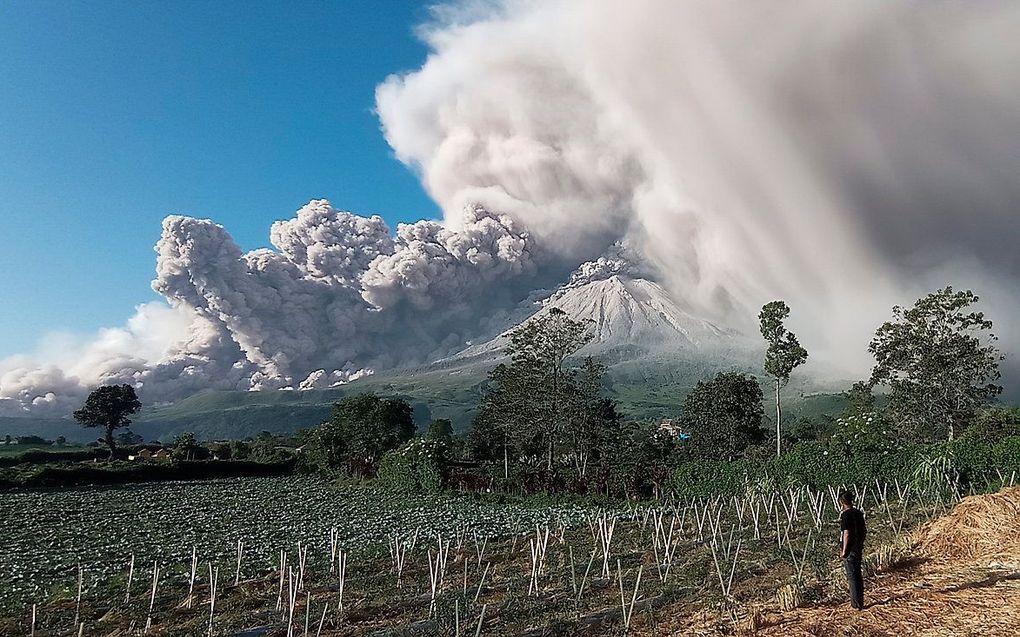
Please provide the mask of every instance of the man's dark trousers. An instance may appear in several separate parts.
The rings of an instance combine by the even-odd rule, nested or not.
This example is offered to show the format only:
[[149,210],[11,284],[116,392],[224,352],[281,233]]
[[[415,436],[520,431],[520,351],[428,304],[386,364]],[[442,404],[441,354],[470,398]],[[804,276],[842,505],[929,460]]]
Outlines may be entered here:
[[863,579],[861,565],[861,556],[855,553],[849,553],[844,559],[844,563],[849,587],[850,597],[852,607],[859,609],[864,609]]

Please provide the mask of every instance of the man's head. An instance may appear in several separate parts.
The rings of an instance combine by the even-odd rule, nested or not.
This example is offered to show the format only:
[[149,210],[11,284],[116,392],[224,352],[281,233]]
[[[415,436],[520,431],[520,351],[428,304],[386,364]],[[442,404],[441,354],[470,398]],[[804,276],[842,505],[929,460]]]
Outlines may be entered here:
[[854,496],[850,492],[846,491],[842,491],[838,496],[838,501],[843,509],[849,509],[853,507],[854,503]]

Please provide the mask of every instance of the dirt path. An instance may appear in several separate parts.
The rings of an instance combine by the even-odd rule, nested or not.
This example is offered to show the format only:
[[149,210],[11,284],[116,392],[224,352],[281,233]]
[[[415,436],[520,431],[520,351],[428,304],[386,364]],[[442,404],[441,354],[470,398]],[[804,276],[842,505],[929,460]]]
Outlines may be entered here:
[[980,566],[942,566],[929,561],[897,572],[879,575],[869,581],[865,611],[854,611],[846,604],[801,608],[787,613],[771,612],[763,614],[762,626],[754,634],[763,636],[796,635],[829,636],[897,636],[901,635],[930,636],[1014,636],[1020,634],[1020,569]]

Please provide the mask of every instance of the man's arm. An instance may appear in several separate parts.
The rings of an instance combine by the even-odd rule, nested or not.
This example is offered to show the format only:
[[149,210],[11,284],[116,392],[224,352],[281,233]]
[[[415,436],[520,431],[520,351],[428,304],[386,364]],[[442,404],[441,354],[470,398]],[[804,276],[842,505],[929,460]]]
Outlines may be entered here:
[[841,558],[845,558],[848,556],[848,552],[850,540],[850,534],[849,530],[843,530],[841,533]]

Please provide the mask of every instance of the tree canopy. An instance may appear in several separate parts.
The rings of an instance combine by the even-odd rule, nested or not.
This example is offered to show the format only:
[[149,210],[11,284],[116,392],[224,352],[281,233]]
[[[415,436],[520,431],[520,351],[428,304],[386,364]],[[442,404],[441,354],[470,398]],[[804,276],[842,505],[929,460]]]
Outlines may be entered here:
[[759,444],[765,440],[766,432],[763,426],[764,415],[762,403],[763,394],[757,380],[750,376],[732,372],[719,374],[711,380],[699,382],[684,400],[679,424],[682,431],[690,436],[689,443],[696,454],[701,457],[721,459],[731,459],[741,456],[749,446]]
[[115,429],[129,426],[132,422],[129,416],[141,410],[141,404],[133,387],[127,384],[100,386],[91,392],[81,408],[73,412],[73,418],[87,428],[97,427],[105,429],[104,440],[109,448],[112,460],[116,447],[113,433]]
[[893,308],[894,319],[879,327],[869,346],[869,352],[874,355],[876,362],[871,375],[871,383],[890,387],[888,408],[898,423],[911,433],[927,437],[954,437],[956,431],[974,415],[979,407],[1001,393],[1003,388],[994,382],[1001,378],[998,366],[1003,357],[993,343],[997,338],[991,333],[992,323],[982,312],[972,309],[979,299],[972,291],[956,291],[949,286],[920,299],[909,309],[898,306]]
[[311,453],[316,457],[317,463],[329,470],[346,470],[354,475],[362,476],[374,474],[384,453],[405,443],[413,436],[415,427],[412,416],[412,407],[403,399],[383,399],[371,393],[345,397],[333,405],[331,416],[313,432]]
[[557,450],[570,459],[579,476],[585,476],[599,442],[599,435],[608,427],[618,423],[620,418],[612,401],[607,402],[601,395],[605,367],[589,357],[577,364],[570,357],[591,340],[587,323],[573,320],[564,312],[554,307],[547,312],[515,328],[511,333],[506,351],[511,361],[499,365],[490,372],[486,390],[471,432],[472,447],[479,457],[492,460],[502,459],[505,477],[509,476],[511,456],[541,458],[546,470],[552,471]]
[[782,412],[780,391],[789,381],[793,370],[807,361],[808,353],[800,344],[796,336],[785,327],[784,322],[790,313],[790,309],[784,301],[776,300],[764,305],[759,315],[761,334],[768,344],[764,362],[764,372],[774,380],[776,407],[776,452],[778,456],[781,452],[781,440]]

